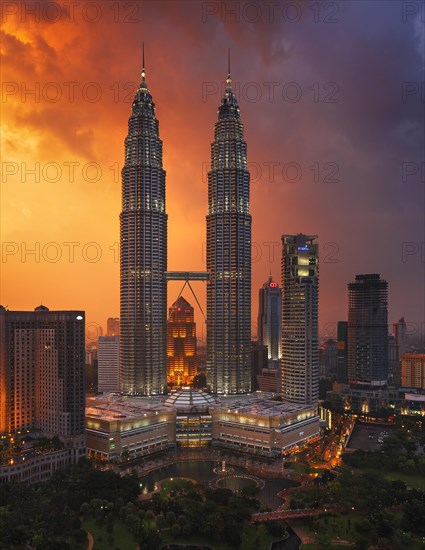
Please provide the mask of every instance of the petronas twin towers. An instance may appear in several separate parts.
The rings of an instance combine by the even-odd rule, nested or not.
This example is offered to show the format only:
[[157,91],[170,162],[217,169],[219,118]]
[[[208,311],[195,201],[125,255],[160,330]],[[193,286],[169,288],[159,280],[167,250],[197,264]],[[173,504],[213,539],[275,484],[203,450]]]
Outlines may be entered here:
[[[122,211],[120,217],[121,242],[120,250],[121,348],[120,361],[121,393],[128,395],[155,395],[163,393],[166,387],[167,359],[166,350],[167,300],[167,281],[173,274],[167,271],[167,216],[165,208],[165,173],[162,163],[162,142],[159,137],[159,125],[152,96],[147,85],[143,68],[142,81],[134,99],[128,125],[128,134],[125,140],[125,163],[122,172]],[[251,308],[251,244],[250,177],[247,167],[247,155],[239,107],[233,90],[229,67],[225,93],[218,110],[218,120],[215,125],[214,140],[211,146],[211,168],[208,174],[207,253],[207,271],[204,278],[207,282],[207,383],[213,393],[220,394],[248,393],[251,388],[250,342]]]

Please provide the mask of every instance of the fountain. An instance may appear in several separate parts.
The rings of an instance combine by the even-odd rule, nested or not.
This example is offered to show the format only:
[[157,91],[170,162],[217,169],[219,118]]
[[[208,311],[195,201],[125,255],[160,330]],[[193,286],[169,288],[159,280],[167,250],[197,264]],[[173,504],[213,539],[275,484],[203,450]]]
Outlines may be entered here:
[[233,468],[226,466],[226,461],[222,459],[221,466],[219,464],[217,467],[213,468],[213,471],[216,475],[227,476],[233,473],[234,472],[234,468]]

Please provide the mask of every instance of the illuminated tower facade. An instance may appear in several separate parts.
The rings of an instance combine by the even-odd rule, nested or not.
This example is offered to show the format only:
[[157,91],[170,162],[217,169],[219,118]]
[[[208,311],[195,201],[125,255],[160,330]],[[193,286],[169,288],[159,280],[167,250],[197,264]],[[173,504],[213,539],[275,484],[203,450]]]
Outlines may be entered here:
[[247,148],[238,103],[233,91],[229,68],[225,94],[218,109],[218,120],[215,124],[214,140],[211,146],[211,168],[208,174],[208,213],[206,218],[207,232],[207,256],[206,261],[209,278],[207,285],[207,383],[214,394],[233,394],[246,393],[251,390],[251,367],[250,354],[251,320],[251,226],[250,203],[250,176],[247,166]]
[[125,162],[122,172],[122,210],[120,217],[120,378],[121,393],[129,395],[153,395],[162,393],[166,385],[167,360],[166,355],[166,337],[167,291],[165,273],[167,266],[167,215],[165,209],[165,184],[166,176],[162,162],[162,142],[159,137],[159,126],[152,97],[147,85],[143,68],[142,81],[134,99],[128,125],[128,134],[125,140]]
[[296,403],[312,405],[316,404],[319,396],[319,366],[318,355],[319,351],[318,332],[318,285],[319,281],[318,264],[318,245],[317,236],[311,235],[282,235],[282,397]]
[[196,325],[194,321],[194,308],[181,296],[177,300],[169,309],[169,317],[167,329],[167,357],[168,361],[167,382],[170,386],[175,387],[187,386],[191,384],[196,372]]

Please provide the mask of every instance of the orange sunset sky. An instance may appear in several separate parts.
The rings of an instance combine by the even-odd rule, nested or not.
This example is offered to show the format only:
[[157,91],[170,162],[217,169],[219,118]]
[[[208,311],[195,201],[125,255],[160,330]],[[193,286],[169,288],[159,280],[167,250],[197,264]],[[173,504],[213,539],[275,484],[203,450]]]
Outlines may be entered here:
[[[204,270],[205,217],[207,210],[207,173],[214,125],[227,71],[227,47],[232,50],[232,75],[240,104],[251,173],[251,199],[253,222],[253,335],[256,331],[258,289],[271,273],[280,280],[280,235],[300,232],[318,234],[320,250],[320,334],[334,334],[335,323],[347,316],[347,284],[358,273],[379,273],[389,281],[389,323],[404,315],[413,332],[424,320],[424,219],[424,175],[420,173],[424,145],[423,104],[413,85],[403,97],[403,82],[420,82],[423,59],[423,24],[414,13],[403,19],[397,2],[338,3],[338,13],[315,12],[307,2],[294,2],[290,12],[278,1],[275,13],[266,12],[265,3],[239,2],[38,2],[39,9],[34,12],[34,2],[5,2],[2,6],[1,64],[2,80],[1,303],[11,309],[32,309],[42,302],[51,309],[85,309],[90,338],[98,324],[106,328],[106,317],[119,315],[119,243],[120,179],[128,117],[141,70],[141,42],[145,41],[147,81],[155,102],[164,146],[164,167],[167,173],[168,263],[169,270]],[[181,283],[169,283],[169,305],[177,298]],[[205,283],[193,285],[204,307]],[[196,307],[199,337],[206,334]],[[184,296],[195,306],[194,298],[186,290]]]

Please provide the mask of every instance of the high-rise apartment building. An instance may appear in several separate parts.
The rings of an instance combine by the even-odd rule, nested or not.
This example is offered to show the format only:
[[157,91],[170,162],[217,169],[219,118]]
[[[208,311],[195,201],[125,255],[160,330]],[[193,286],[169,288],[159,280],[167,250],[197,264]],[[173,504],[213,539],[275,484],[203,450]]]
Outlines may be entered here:
[[425,389],[425,354],[406,353],[402,355],[402,387]]
[[128,125],[128,132],[125,142],[125,162],[122,172],[122,211],[120,217],[120,355],[121,393],[129,395],[148,395],[161,394],[166,386],[167,358],[166,354],[167,288],[165,274],[167,267],[167,215],[165,209],[165,184],[166,176],[162,161],[162,142],[159,137],[159,125],[152,96],[147,86],[143,67],[142,80],[134,99]]
[[120,332],[120,319],[118,318],[113,318],[111,317],[107,319],[107,332],[106,336],[119,336]]
[[313,405],[317,403],[319,391],[318,340],[318,288],[319,282],[318,243],[317,236],[313,235],[282,235],[282,397],[293,402]]
[[348,325],[348,375],[350,383],[380,386],[387,384],[388,372],[388,316],[387,312],[388,294],[388,282],[382,279],[379,274],[363,274],[355,276],[355,281],[348,284],[349,296]]
[[238,103],[233,90],[229,67],[225,93],[218,110],[218,120],[215,124],[214,140],[211,146],[211,168],[208,174],[208,213],[206,218],[207,232],[207,253],[206,262],[209,279],[207,285],[207,382],[213,393],[220,394],[236,394],[249,392],[251,388],[251,365],[250,358],[251,336],[251,226],[250,203],[250,176],[247,166],[247,149]]
[[169,318],[167,328],[167,356],[168,360],[167,375],[167,381],[170,386],[175,387],[187,386],[191,384],[196,373],[196,325],[194,321],[194,309],[181,295],[169,309]]
[[70,451],[72,462],[76,462],[80,457],[85,456],[85,423],[84,418],[85,404],[84,381],[85,346],[85,324],[83,311],[50,311],[44,306],[39,306],[33,311],[9,311],[0,305],[0,431],[2,435],[34,429],[39,430],[48,437],[58,436]]
[[282,355],[281,349],[282,339],[282,292],[277,282],[273,281],[271,274],[268,279],[262,286],[259,291],[258,326],[258,343],[267,346],[268,352],[269,367],[279,367]]
[[120,364],[119,360],[120,356],[120,336],[100,336],[98,342],[98,392],[120,392]]

